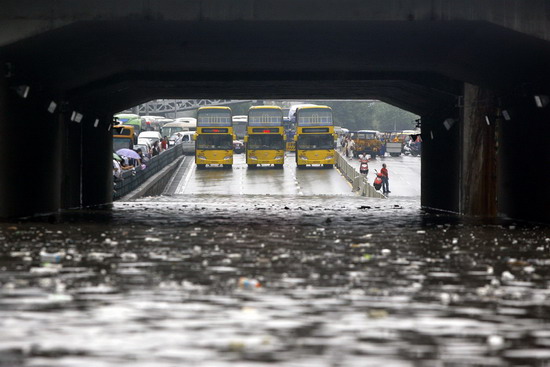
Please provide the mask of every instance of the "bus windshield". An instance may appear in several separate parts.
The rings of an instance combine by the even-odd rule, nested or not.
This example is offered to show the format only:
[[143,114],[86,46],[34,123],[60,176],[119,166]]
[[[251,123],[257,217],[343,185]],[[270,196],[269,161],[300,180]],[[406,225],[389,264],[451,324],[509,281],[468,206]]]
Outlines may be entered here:
[[307,109],[299,110],[298,115],[298,126],[333,126],[332,111],[327,109],[321,109],[309,108]]
[[226,110],[208,110],[206,111],[199,111],[197,119],[197,126],[204,127],[212,126],[221,127],[232,127],[232,122],[231,113]]
[[259,109],[257,110],[252,110],[249,112],[248,123],[249,126],[282,126],[283,120],[282,111],[273,109],[274,110],[264,109]]
[[263,134],[253,134],[255,135],[250,135],[248,139],[247,148],[251,150],[281,150],[285,149],[285,144],[283,140],[283,135]]
[[196,145],[196,149],[205,150],[233,150],[233,142],[231,134],[200,134],[197,138]]
[[334,149],[334,137],[330,134],[309,134],[305,135],[299,135],[297,142],[297,149],[308,150],[331,149]]
[[127,149],[132,149],[133,143],[131,138],[125,137],[114,137],[113,140],[113,149],[115,152],[119,150],[124,148]]

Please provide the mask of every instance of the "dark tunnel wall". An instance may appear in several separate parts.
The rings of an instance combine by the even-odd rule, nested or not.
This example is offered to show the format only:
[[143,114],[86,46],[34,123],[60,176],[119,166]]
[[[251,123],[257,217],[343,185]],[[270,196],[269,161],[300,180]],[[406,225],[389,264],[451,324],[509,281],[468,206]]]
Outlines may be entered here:
[[[497,95],[505,90],[523,89],[525,85],[550,96],[550,74],[546,73],[550,58],[550,43],[483,22],[448,21],[364,22],[184,22],[120,20],[80,22],[3,47],[0,55],[13,66],[13,75],[2,79],[0,99],[2,126],[0,151],[5,158],[17,151],[22,120],[29,127],[29,138],[42,153],[37,160],[35,153],[26,150],[12,159],[0,159],[3,174],[0,180],[0,216],[14,216],[110,202],[111,139],[107,127],[112,113],[150,99],[171,97],[255,99],[270,98],[334,98],[381,99],[422,116],[424,151],[422,159],[422,205],[460,213],[464,205],[460,193],[464,191],[463,170],[473,169],[460,153],[466,145],[458,127],[464,122],[459,103],[465,83],[493,89]],[[498,206],[501,215],[539,220],[547,219],[548,192],[541,168],[548,163],[548,150],[527,143],[530,135],[544,132],[548,118],[546,109],[533,110],[530,103],[512,100],[519,113],[514,128],[504,124],[499,131],[499,145]],[[531,172],[536,181],[530,183],[540,199],[533,205],[526,204],[522,190],[512,182],[519,166]],[[19,85],[31,85],[30,97],[24,100],[12,91]],[[80,124],[69,120],[73,110],[82,111],[85,117]],[[477,129],[484,118],[480,113],[469,121],[468,128]],[[53,115],[45,111],[50,100],[56,100],[60,107]],[[443,128],[443,121],[451,116],[459,122],[450,130]],[[35,173],[19,172],[29,164],[37,168]],[[94,118],[101,118],[100,128],[93,128]],[[518,159],[523,153],[528,161]],[[519,147],[516,139],[524,141]]]
[[0,217],[10,217],[58,211],[60,201],[61,153],[61,146],[63,127],[59,124],[54,115],[48,113],[45,107],[33,100],[30,93],[28,99],[23,99],[12,90],[6,87],[4,78],[0,78],[4,86],[0,95],[0,159],[2,163],[0,179]]
[[500,119],[498,129],[499,144],[498,149],[498,188],[499,192],[498,205],[500,213],[509,217],[550,223],[550,139],[545,132],[550,128],[550,105],[543,108],[537,108],[534,102],[533,96],[519,95],[512,99],[508,99],[505,107],[510,115],[511,120]]

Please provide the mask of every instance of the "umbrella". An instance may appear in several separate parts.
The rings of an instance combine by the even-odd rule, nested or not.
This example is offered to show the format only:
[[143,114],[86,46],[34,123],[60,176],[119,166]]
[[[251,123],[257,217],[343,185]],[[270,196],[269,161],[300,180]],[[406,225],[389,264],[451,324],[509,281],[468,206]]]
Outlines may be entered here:
[[114,153],[113,154],[113,159],[120,161],[123,159],[118,155],[119,154]]
[[124,149],[120,149],[117,151],[116,152],[118,155],[128,157],[128,158],[141,159],[141,158],[138,153],[130,149],[122,148]]

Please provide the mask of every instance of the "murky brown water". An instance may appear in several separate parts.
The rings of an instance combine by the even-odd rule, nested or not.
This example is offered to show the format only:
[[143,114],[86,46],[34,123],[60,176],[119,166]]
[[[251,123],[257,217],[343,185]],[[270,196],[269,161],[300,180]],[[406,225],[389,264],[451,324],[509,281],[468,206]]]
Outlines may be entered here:
[[417,201],[406,198],[385,201],[353,197],[278,197],[256,196],[221,197],[194,196],[147,199],[134,203],[117,203],[112,211],[87,211],[66,213],[55,220],[0,224],[0,366],[274,366],[465,366],[550,365],[550,228],[503,221],[497,224],[468,222],[445,215],[426,214],[419,209]]

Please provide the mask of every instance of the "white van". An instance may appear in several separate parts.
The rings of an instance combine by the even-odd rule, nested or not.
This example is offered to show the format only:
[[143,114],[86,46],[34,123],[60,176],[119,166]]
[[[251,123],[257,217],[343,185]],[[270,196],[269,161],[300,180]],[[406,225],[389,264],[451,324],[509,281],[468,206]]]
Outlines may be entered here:
[[187,131],[196,131],[196,118],[179,118],[172,122],[168,123],[164,125],[161,129],[162,135],[165,136],[171,137],[174,133],[178,132]]
[[193,139],[194,131],[182,131],[174,133],[170,138],[168,142],[169,146],[173,146],[178,144],[182,144],[182,149],[184,154],[192,155],[195,151],[195,142]]
[[157,131],[143,131],[145,132],[141,132],[138,136],[138,144],[143,144],[144,142],[148,142],[152,145],[153,145],[155,141],[159,141],[159,143],[162,138],[161,134]]

